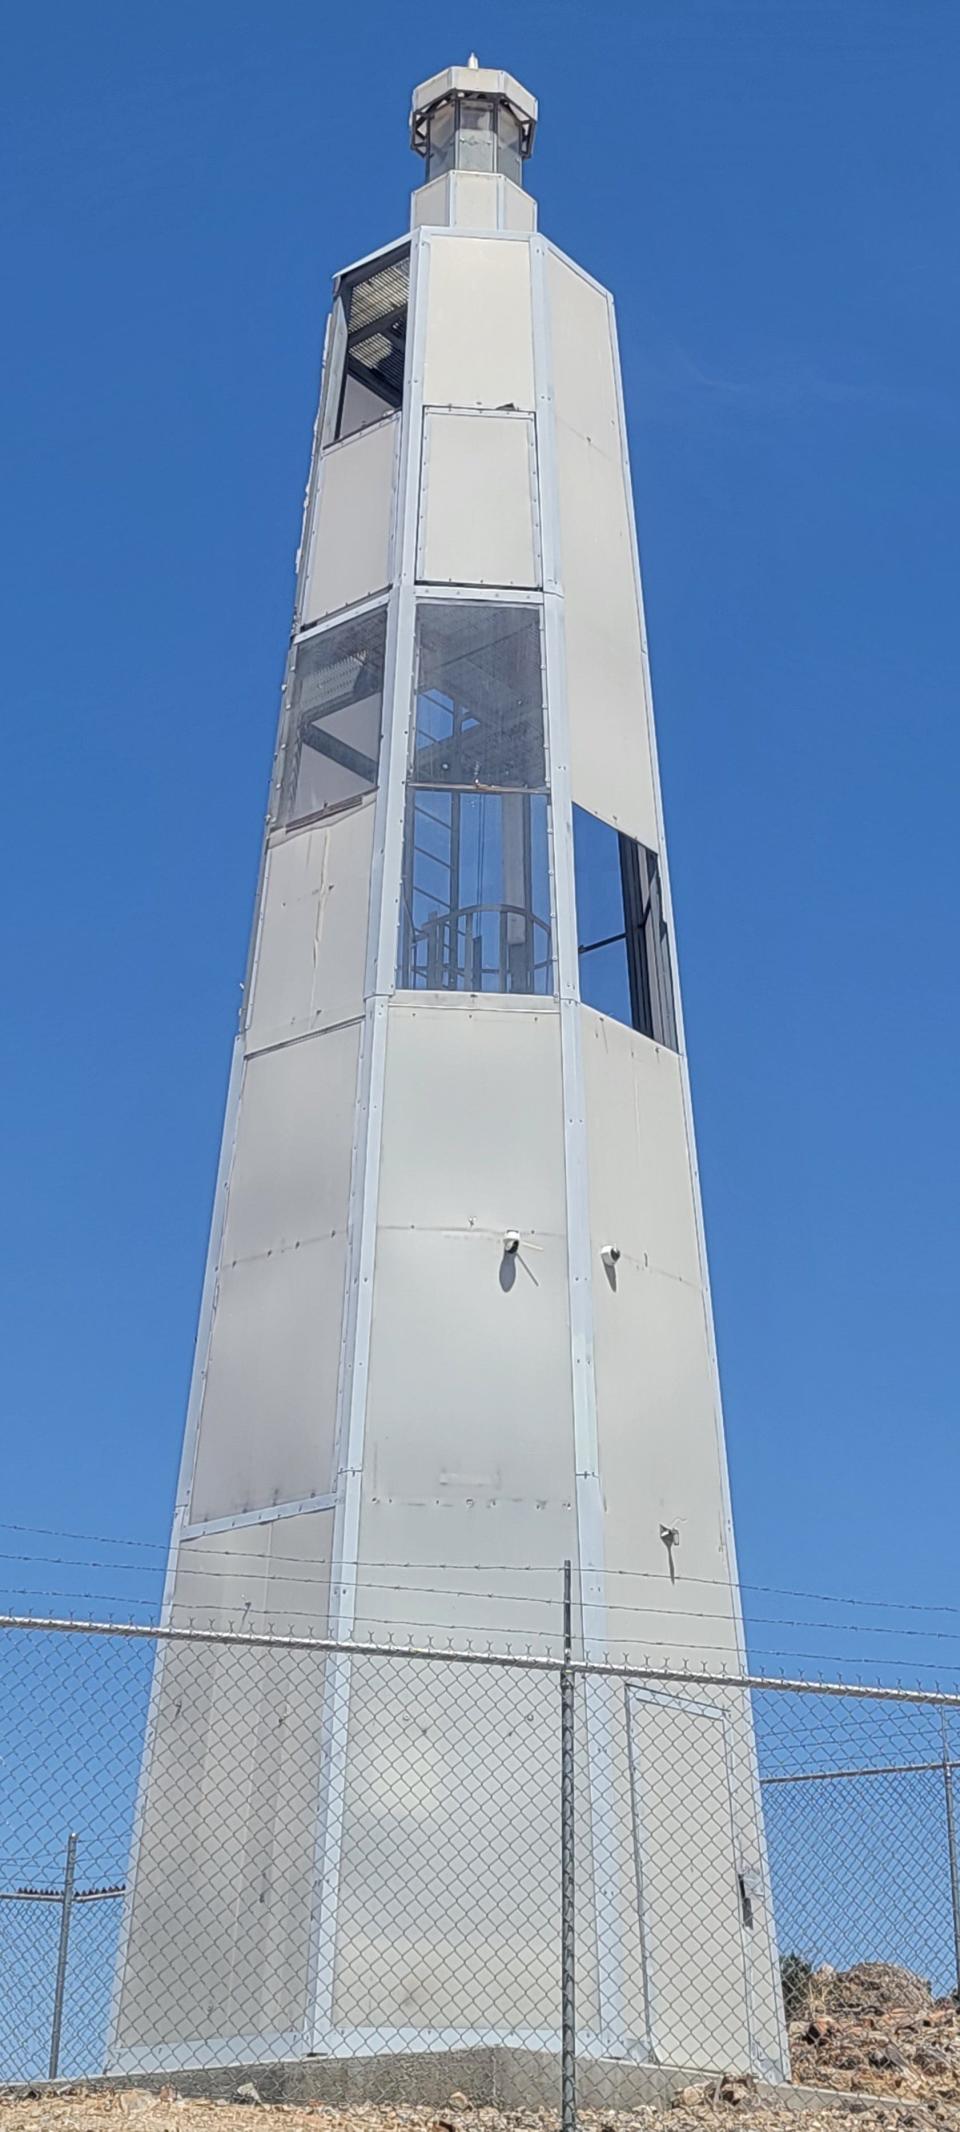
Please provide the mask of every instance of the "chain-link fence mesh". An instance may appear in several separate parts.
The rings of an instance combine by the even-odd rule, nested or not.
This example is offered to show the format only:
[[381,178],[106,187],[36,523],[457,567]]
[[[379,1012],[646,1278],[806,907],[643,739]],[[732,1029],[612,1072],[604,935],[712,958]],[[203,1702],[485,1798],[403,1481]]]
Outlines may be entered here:
[[[0,1638],[0,2081],[32,2081],[59,2074],[183,2075],[187,2069],[313,2061],[318,2093],[442,2101],[457,2087],[476,2099],[559,2105],[564,2024],[575,2035],[580,2102],[608,2109],[647,2099],[650,2067],[788,2073],[786,2014],[808,2011],[798,1985],[824,1964],[899,1963],[945,1994],[957,1986],[957,1899],[952,1814],[960,1713],[950,1699],[689,1679],[576,1664],[568,1669],[565,1765],[560,1663],[185,1634],[69,1630],[7,1625]],[[69,1901],[68,1843],[76,1835]]]
[[960,1768],[960,1711],[948,1701],[911,1702],[881,1695],[865,1698],[811,1693],[752,1697],[762,1777],[761,1787],[781,1955],[794,1954],[815,1968],[826,1962],[840,1970],[865,1960],[899,1964],[929,1980],[935,1995],[954,1991],[958,1982],[951,1844],[956,1769]]

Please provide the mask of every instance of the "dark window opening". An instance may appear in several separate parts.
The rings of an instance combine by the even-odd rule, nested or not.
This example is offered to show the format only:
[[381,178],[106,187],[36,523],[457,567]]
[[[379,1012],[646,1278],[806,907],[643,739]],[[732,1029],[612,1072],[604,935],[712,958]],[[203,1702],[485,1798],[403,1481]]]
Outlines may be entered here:
[[404,848],[403,897],[398,981],[402,988],[547,994],[553,990],[549,852],[539,610],[533,607],[430,602],[418,611],[415,702]]
[[357,801],[378,784],[386,613],[383,608],[304,640],[297,649],[290,700],[289,728],[280,809],[281,819],[290,824]]
[[409,281],[409,254],[405,253],[366,276],[341,284],[341,298],[347,335],[334,437],[345,439],[400,408],[402,403]]
[[678,1049],[669,940],[663,909],[658,855],[579,807],[574,806],[574,851],[581,997],[584,1003],[674,1050]]

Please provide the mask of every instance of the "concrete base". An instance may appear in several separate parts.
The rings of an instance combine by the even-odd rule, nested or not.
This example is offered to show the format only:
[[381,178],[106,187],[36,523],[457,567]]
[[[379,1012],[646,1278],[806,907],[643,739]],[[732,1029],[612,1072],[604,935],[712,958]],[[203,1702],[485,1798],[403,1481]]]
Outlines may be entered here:
[[[0,2095],[10,2099],[32,2093],[96,2093],[134,2088],[154,2092],[168,2083],[185,2097],[232,2100],[241,2086],[251,2086],[264,2103],[301,2104],[318,2101],[346,2107],[355,2102],[433,2106],[447,2104],[454,2093],[465,2095],[471,2104],[509,2111],[559,2106],[559,2062],[554,2054],[493,2047],[440,2053],[341,2058],[314,2058],[202,2069],[101,2076],[84,2081],[6,2085]],[[635,2064],[628,2061],[582,2058],[577,2067],[578,2104],[585,2109],[625,2112],[648,2104],[666,2106],[681,2089],[721,2079],[723,2071]],[[904,2099],[779,2083],[757,2083],[756,2100],[793,2111],[840,2109],[900,2109]]]

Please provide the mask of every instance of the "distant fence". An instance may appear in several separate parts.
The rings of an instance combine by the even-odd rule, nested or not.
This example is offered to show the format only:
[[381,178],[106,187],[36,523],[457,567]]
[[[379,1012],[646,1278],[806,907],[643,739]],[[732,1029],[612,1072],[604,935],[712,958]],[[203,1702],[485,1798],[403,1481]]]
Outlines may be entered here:
[[[960,1699],[926,1692],[727,1678],[468,1652],[416,1651],[277,1637],[7,1621],[0,1623],[0,2082],[270,2062],[312,2054],[333,2065],[374,2060],[381,2094],[386,2060],[418,2058],[424,2101],[440,2100],[492,2051],[509,2058],[514,2101],[562,2101],[569,2127],[576,2099],[602,2107],[637,2099],[629,2078],[645,2064],[784,2069],[784,2025],[777,1959],[793,1954],[812,1966],[892,1961],[927,1977],[938,1994],[957,1988],[960,1951],[955,1789],[960,1757]],[[439,2060],[461,2069],[442,2087]]]
[[[28,2078],[38,2077],[40,2044],[48,2027],[49,2039],[45,2069],[48,2079],[55,2080],[60,2071],[68,1967],[70,1963],[69,2054],[77,2053],[86,2071],[102,2025],[101,1999],[114,1962],[124,1885],[90,1888],[76,1885],[77,1837],[73,1831],[66,1838],[63,1882],[57,1887],[27,1885],[0,1889],[0,1991],[0,2025],[18,2030],[17,2047],[21,2062],[34,2067]],[[98,1905],[97,1912],[85,1915],[90,1905]]]

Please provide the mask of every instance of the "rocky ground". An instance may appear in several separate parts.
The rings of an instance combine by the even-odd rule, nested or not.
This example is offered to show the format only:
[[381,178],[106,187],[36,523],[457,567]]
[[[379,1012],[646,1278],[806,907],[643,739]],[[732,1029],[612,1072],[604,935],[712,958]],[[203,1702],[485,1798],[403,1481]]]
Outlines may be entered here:
[[[344,2110],[323,2105],[246,2105],[172,2098],[165,2100],[139,2092],[84,2095],[80,2089],[71,2094],[0,2102],[0,2125],[4,2132],[132,2132],[243,2132],[442,2132],[450,2125],[458,2132],[558,2132],[558,2117],[549,2111],[437,2110],[408,2106],[356,2105]],[[761,2105],[744,2083],[727,2083],[736,2100],[689,2090],[666,2110],[649,2108],[628,2112],[579,2112],[579,2132],[734,2132],[737,2126],[752,2132],[958,2132],[960,2113],[914,2103],[908,2108],[851,2098],[838,2107],[793,2113],[780,2106]]]
[[794,2079],[803,2084],[928,2102],[960,2110],[960,2011],[954,1998],[934,2000],[927,1982],[893,1965],[864,1963],[844,1973],[824,1968],[792,1980],[790,2038]]
[[[954,2000],[934,2000],[925,1981],[891,1965],[862,1964],[846,1972],[807,1970],[799,1963],[789,1979],[790,2035],[794,2080],[805,2088],[839,2090],[836,2105],[812,2097],[801,2113],[763,2098],[753,2080],[730,2074],[683,2089],[667,2108],[649,2107],[628,2112],[580,2111],[580,2132],[734,2132],[738,2121],[744,2132],[960,2132],[960,2012]],[[345,2109],[323,2104],[264,2104],[249,2086],[228,2102],[182,2098],[171,2084],[152,2094],[144,2090],[90,2091],[78,2087],[0,2098],[0,2132],[558,2132],[557,2114],[545,2110],[501,2111],[472,2107],[467,2097],[456,2092],[444,2108],[358,2104]]]

